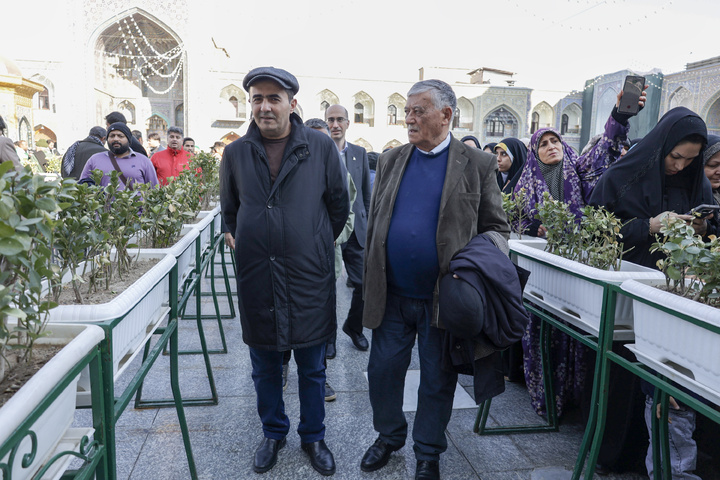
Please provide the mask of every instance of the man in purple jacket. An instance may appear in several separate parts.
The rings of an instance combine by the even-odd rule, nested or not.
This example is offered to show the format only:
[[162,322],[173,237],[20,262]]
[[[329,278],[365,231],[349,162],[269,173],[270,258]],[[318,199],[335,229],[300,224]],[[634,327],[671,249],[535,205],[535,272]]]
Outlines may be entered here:
[[[150,183],[154,186],[158,184],[157,174],[151,161],[145,156],[132,150],[130,144],[131,132],[125,123],[117,122],[110,125],[107,132],[107,141],[110,151],[100,152],[89,158],[80,176],[81,180],[90,177],[92,170],[98,169],[104,172],[100,185],[104,187],[108,185],[110,180],[109,174],[115,169],[120,175],[121,180],[120,191],[127,187],[126,183]],[[117,164],[117,169],[113,164],[113,158]]]

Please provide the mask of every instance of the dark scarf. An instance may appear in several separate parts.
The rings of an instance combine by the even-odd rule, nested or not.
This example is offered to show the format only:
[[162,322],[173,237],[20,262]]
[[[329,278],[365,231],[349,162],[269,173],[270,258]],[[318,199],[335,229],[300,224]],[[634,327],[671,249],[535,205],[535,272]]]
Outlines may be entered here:
[[472,141],[475,145],[476,148],[481,149],[481,146],[478,140],[475,136],[471,135],[464,136],[461,140],[462,143],[465,143],[466,140],[468,140]]
[[593,192],[590,204],[603,205],[622,219],[642,218],[647,219],[658,215],[667,209],[666,185],[686,190],[691,208],[706,202],[703,199],[711,201],[709,181],[705,177],[702,158],[704,147],[699,156],[687,168],[670,179],[665,173],[665,158],[687,135],[698,134],[707,139],[707,131],[704,121],[695,113],[684,107],[677,107],[667,112],[653,129],[620,160],[613,165],[604,173]]
[[[512,156],[512,164],[510,168],[506,173],[506,180],[503,181],[502,174],[498,171],[498,183],[503,193],[512,193],[515,186],[525,165],[527,156],[527,149],[521,141],[515,138],[509,137],[504,139],[496,146],[505,145],[506,149]],[[509,182],[506,186],[507,179]]]
[[[69,176],[74,168],[75,164],[75,156],[77,148],[79,145],[80,141],[75,141],[70,147],[63,158],[62,165],[64,172]],[[93,142],[103,147],[102,141],[98,138],[91,135],[82,141],[88,141]]]

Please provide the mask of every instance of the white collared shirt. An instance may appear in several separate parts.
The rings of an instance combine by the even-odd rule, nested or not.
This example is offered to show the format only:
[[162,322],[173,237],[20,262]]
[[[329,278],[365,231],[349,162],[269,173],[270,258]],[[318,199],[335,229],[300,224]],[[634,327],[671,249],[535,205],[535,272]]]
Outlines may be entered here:
[[450,142],[452,137],[450,132],[448,132],[448,134],[444,141],[442,142],[434,148],[429,152],[423,151],[424,150],[418,148],[419,151],[425,154],[433,155],[436,154],[444,149],[448,146]]

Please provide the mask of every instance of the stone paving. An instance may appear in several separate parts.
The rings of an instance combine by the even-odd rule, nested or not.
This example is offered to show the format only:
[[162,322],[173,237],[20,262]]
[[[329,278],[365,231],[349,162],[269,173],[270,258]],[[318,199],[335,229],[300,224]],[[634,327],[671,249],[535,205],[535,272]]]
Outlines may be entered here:
[[[311,479],[323,477],[312,469],[295,431],[299,415],[295,362],[290,365],[289,384],[285,393],[286,409],[291,422],[291,429],[286,447],[280,451],[277,465],[264,475],[255,474],[252,469],[252,455],[262,436],[261,425],[255,409],[255,399],[248,348],[242,341],[239,320],[223,321],[230,353],[210,355],[220,401],[218,406],[185,408],[199,479]],[[447,432],[449,449],[441,458],[442,479],[472,480],[552,480],[569,478],[582,437],[584,424],[572,415],[562,420],[559,433],[478,436],[472,430],[478,408],[472,401],[454,410]],[[376,479],[401,480],[414,478],[415,463],[411,438],[405,447],[393,455],[386,467],[374,473],[363,473],[358,466],[366,448],[375,440],[365,374],[369,354],[355,349],[347,336],[340,329],[338,333],[337,358],[328,361],[328,381],[338,394],[336,401],[326,403],[326,442],[334,454],[337,466],[336,479]],[[175,408],[134,410],[131,403],[117,424],[118,478],[122,480],[171,480],[190,478]],[[524,385],[508,384],[506,393],[493,400],[489,424],[532,424],[541,420],[531,409]],[[208,396],[210,392],[201,355],[180,356],[180,384],[184,397]],[[168,357],[162,356],[146,379],[143,398],[170,398]],[[182,320],[180,326],[181,348],[198,348],[199,342],[194,321]],[[351,300],[344,274],[338,281],[338,319],[344,319]],[[204,327],[210,348],[218,348],[220,344],[216,322],[205,320]],[[594,478],[632,480],[648,478],[640,474],[627,473]],[[459,386],[472,396],[472,377],[461,376]],[[78,426],[90,423],[89,411],[80,411],[76,417]],[[206,297],[203,301],[203,313],[212,312],[212,301]],[[117,381],[116,388],[121,388],[130,380],[130,374],[125,374]],[[415,348],[410,370],[419,370],[419,364]],[[411,431],[416,414],[408,411],[407,416]],[[228,312],[227,301],[221,301],[221,312]],[[370,339],[370,331],[366,329],[365,334]]]

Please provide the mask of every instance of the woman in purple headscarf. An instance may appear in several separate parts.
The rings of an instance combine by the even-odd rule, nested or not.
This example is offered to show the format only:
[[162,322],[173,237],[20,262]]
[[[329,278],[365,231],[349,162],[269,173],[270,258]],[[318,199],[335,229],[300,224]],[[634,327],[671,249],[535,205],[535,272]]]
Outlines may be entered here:
[[[514,193],[524,188],[528,202],[525,213],[527,233],[532,236],[545,237],[546,229],[535,217],[538,205],[542,202],[544,192],[548,192],[553,199],[565,202],[580,221],[581,210],[588,202],[593,189],[603,173],[617,158],[619,150],[618,144],[627,137],[629,115],[619,113],[616,105],[607,121],[602,136],[586,154],[579,156],[570,146],[565,143],[557,130],[550,128],[539,129],[532,136],[525,166],[515,187]],[[587,371],[587,347],[554,329],[551,334],[551,347],[554,387],[558,417],[568,407],[579,404],[582,394]],[[540,319],[532,315],[523,339],[525,378],[532,405],[538,414],[544,415],[546,410],[540,353]],[[641,109],[646,99],[644,90],[639,102]]]

